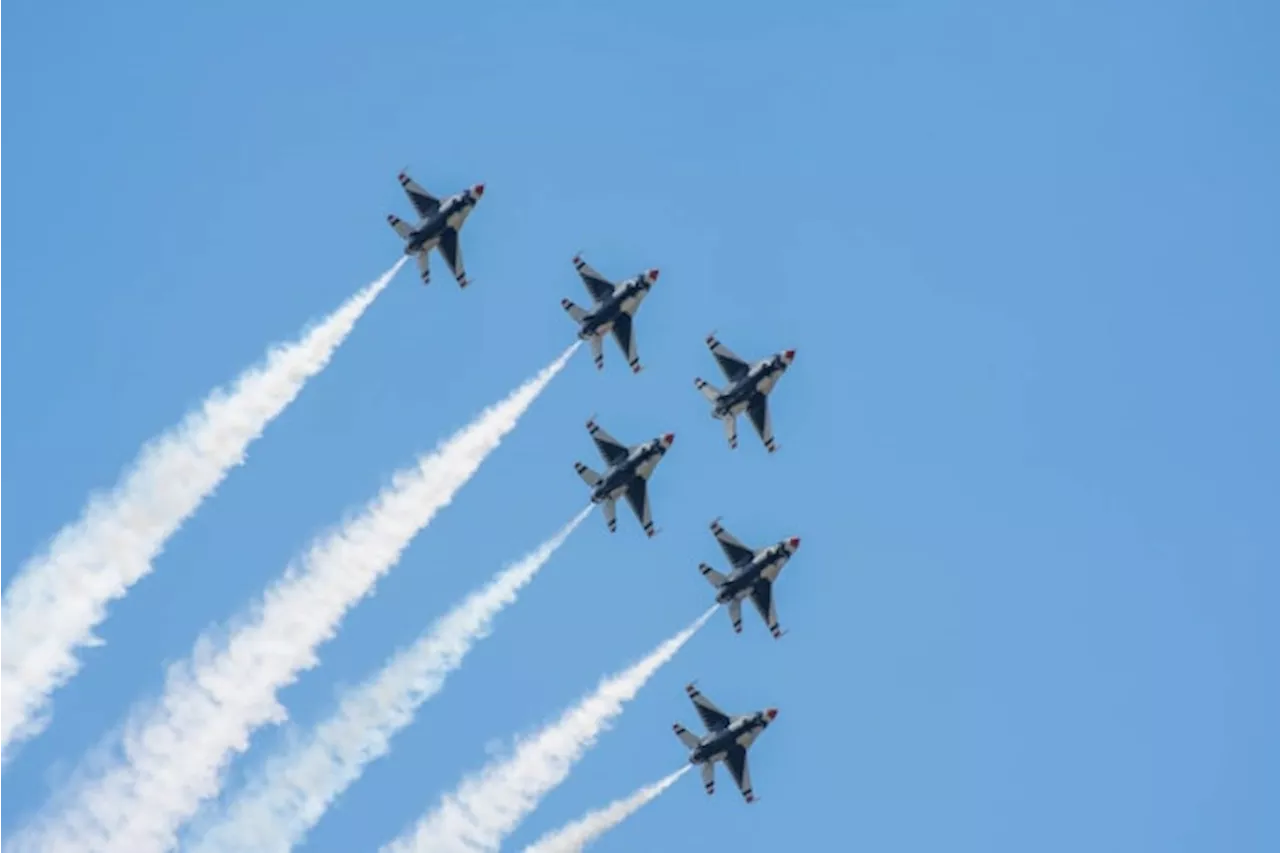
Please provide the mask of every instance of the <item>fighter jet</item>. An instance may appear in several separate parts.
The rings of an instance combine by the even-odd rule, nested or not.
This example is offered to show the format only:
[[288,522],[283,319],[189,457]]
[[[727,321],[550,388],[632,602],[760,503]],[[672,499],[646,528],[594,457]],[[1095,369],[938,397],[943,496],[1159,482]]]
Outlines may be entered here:
[[608,468],[602,476],[579,461],[574,463],[575,470],[592,489],[591,502],[601,505],[610,532],[616,532],[616,500],[624,495],[648,536],[653,537],[657,531],[652,520],[647,481],[674,441],[674,434],[670,433],[643,443],[628,447],[620,442],[598,425],[593,417],[587,423],[587,428]]
[[578,338],[590,342],[593,358],[598,369],[603,369],[602,341],[605,335],[611,332],[635,374],[642,370],[637,354],[633,326],[633,316],[659,276],[658,269],[650,269],[616,284],[605,278],[578,255],[573,258],[573,263],[594,303],[594,309],[587,311],[566,298],[561,300],[562,307],[579,326]]
[[772,453],[779,449],[774,439],[767,397],[779,379],[791,365],[795,357],[795,349],[786,350],[750,365],[731,351],[712,334],[705,339],[707,344],[730,384],[722,391],[701,378],[695,378],[695,385],[713,406],[712,416],[723,421],[730,448],[737,448],[737,417],[745,411],[768,452]]
[[727,605],[734,632],[742,632],[741,603],[749,596],[776,640],[786,633],[779,628],[773,593],[773,587],[781,571],[800,545],[800,538],[793,536],[761,549],[748,548],[720,524],[717,518],[709,527],[733,567],[727,577],[705,563],[700,563],[699,570],[716,590],[716,602]]
[[393,214],[387,216],[388,223],[405,242],[404,254],[415,256],[423,285],[430,284],[429,253],[432,248],[438,249],[451,269],[460,287],[465,288],[470,282],[466,275],[459,239],[459,232],[468,216],[484,192],[484,184],[477,184],[442,201],[428,192],[404,172],[400,172],[397,177],[419,217],[418,225],[411,225]]
[[778,713],[777,708],[770,708],[747,715],[727,715],[689,683],[685,689],[708,732],[705,736],[699,737],[677,722],[672,726],[675,733],[690,751],[689,760],[691,764],[700,765],[703,784],[709,795],[714,793],[714,766],[716,761],[724,761],[746,801],[751,804],[754,798],[747,757],[747,750],[757,738],[773,721]]

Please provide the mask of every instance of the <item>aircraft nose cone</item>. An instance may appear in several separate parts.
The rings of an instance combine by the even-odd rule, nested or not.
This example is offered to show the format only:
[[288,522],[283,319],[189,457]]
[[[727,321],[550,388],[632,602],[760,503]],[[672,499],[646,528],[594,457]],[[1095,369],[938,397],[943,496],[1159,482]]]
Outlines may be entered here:
[[663,444],[668,447],[672,445],[675,437],[673,433],[668,433],[663,436],[662,441]]
[[647,271],[647,276],[650,282],[656,282],[659,276],[659,270],[655,268]]
[[768,708],[765,713],[767,717],[770,721],[774,720],[778,714],[778,710],[775,708]]
[[793,537],[789,540],[789,544],[792,550],[798,549],[801,541],[799,537]]
[[473,194],[477,197],[483,196],[485,189],[485,185],[482,183],[480,183],[475,185],[472,189]]
[[784,351],[784,359],[787,363],[791,363],[794,359],[796,354],[796,350],[792,349]]

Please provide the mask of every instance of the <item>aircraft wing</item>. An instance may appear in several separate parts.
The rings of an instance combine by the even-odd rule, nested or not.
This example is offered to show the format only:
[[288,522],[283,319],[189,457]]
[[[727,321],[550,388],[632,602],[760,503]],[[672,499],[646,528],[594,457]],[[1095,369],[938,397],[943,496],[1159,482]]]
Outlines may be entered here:
[[771,453],[777,450],[771,423],[771,419],[767,396],[758,392],[753,395],[748,404],[747,415],[753,426],[767,449]]
[[753,588],[750,594],[751,599],[762,618],[775,638],[781,635],[776,610],[773,594],[773,583],[766,579],[761,579]]
[[420,217],[424,219],[436,213],[440,206],[440,200],[429,192],[402,171],[398,176],[399,181],[414,208]]
[[637,355],[632,316],[621,312],[613,322],[612,332],[630,367],[636,374],[642,369]]
[[629,454],[629,448],[623,444],[598,425],[593,418],[587,422],[587,428],[601,456],[608,465],[613,467],[625,460]]
[[737,785],[748,803],[753,802],[754,798],[746,748],[736,744],[728,750],[724,760]]
[[686,691],[705,727],[711,732],[721,731],[728,727],[730,720],[729,716],[703,695],[691,682],[686,687]]
[[453,228],[446,228],[441,234],[438,246],[441,253],[448,264],[458,283],[461,287],[465,287],[468,283],[459,240],[459,232]]
[[639,476],[633,478],[625,493],[628,501],[647,535],[651,537],[655,534],[654,524],[652,520],[650,503],[647,491],[647,482]]
[[722,371],[730,382],[737,382],[747,374],[750,366],[742,359],[730,350],[713,335],[706,337],[706,342]]
[[573,261],[575,267],[582,279],[585,287],[592,298],[596,303],[602,302],[614,293],[615,285],[583,260],[580,256],[576,256]]
[[736,568],[750,563],[754,556],[754,551],[747,547],[721,525],[718,518],[711,523],[711,530],[730,563]]

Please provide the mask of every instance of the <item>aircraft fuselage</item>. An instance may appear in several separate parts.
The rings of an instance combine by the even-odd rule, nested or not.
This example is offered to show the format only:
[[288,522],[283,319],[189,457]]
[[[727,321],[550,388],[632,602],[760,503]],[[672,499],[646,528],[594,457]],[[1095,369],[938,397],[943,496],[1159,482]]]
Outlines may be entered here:
[[758,393],[768,395],[788,367],[780,356],[775,356],[752,366],[748,374],[723,392],[716,400],[713,416],[720,417],[742,414],[747,408],[752,398]]
[[734,744],[748,749],[769,724],[769,720],[762,711],[754,714],[735,718],[724,730],[706,735],[699,744],[690,752],[689,761],[693,764],[701,764],[722,760]]
[[406,255],[413,255],[436,247],[445,231],[449,229],[458,230],[476,204],[468,195],[450,197],[442,202],[440,209],[433,215],[423,220],[407,237],[404,251]]
[[782,545],[775,545],[757,556],[749,565],[731,574],[717,592],[716,601],[722,604],[735,600],[744,600],[761,580],[775,581],[790,557]]
[[630,457],[608,471],[594,488],[592,494],[592,502],[597,503],[622,497],[627,491],[633,480],[637,478],[645,479],[650,475],[664,454],[659,442],[654,441],[640,448]]
[[579,333],[579,338],[585,340],[592,337],[605,335],[611,331],[618,317],[624,314],[633,315],[651,288],[651,283],[643,276],[638,276],[622,283],[611,296],[583,318]]

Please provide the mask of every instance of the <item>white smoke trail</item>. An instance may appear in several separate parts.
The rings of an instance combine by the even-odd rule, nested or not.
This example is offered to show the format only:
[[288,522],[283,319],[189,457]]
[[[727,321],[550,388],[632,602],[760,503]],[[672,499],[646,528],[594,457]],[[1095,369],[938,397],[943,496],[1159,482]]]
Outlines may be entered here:
[[578,760],[660,667],[669,661],[718,608],[714,605],[695,621],[624,672],[602,681],[598,688],[554,722],[521,743],[509,759],[496,761],[462,782],[455,792],[445,796],[435,810],[421,819],[418,824],[382,848],[383,853],[473,853],[498,850],[501,843],[538,804],[542,798],[564,780]]
[[337,712],[311,732],[305,741],[268,760],[254,779],[193,843],[182,845],[190,853],[287,851],[300,842],[332,803],[361,774],[365,766],[390,751],[390,739],[413,720],[416,710],[442,688],[447,675],[458,667],[474,643],[489,634],[494,616],[511,603],[594,508],[589,505],[564,528],[458,605],[410,647],[396,654],[371,680],[350,690],[339,700]]
[[105,617],[106,607],[147,574],[167,541],[237,465],[244,463],[247,446],[297,397],[306,381],[324,368],[364,312],[406,261],[402,259],[293,344],[272,348],[264,362],[242,374],[228,389],[218,388],[173,429],[148,443],[120,483],[107,495],[93,495],[77,521],[63,528],[41,554],[27,561],[4,595],[0,632],[2,675],[0,679],[0,746],[8,760],[11,746],[40,732],[47,724],[49,695],[72,678],[81,665],[73,653],[79,647],[100,643],[91,632]]
[[359,515],[313,543],[298,566],[291,566],[223,641],[202,637],[189,661],[171,667],[161,702],[132,717],[124,735],[123,759],[95,772],[85,768],[75,782],[9,843],[9,850],[73,851],[86,850],[137,853],[166,850],[175,845],[177,829],[220,787],[222,770],[235,752],[245,752],[251,732],[261,725],[287,718],[275,694],[317,663],[317,647],[334,635],[343,616],[397,561],[412,539],[470,478],[581,344],[577,341],[549,366],[408,469],[399,472]]
[[624,798],[616,800],[605,807],[589,813],[580,819],[548,834],[526,847],[524,853],[577,853],[612,829],[616,827],[641,808],[654,800],[691,769],[692,765],[686,765],[663,779],[642,788]]

